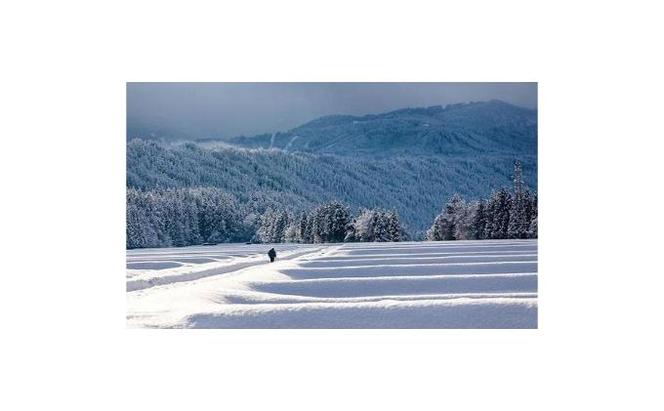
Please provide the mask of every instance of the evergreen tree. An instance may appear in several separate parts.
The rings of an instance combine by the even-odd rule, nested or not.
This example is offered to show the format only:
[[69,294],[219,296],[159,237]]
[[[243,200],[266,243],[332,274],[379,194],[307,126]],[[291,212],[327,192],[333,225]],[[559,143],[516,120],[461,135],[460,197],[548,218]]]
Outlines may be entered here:
[[522,173],[521,162],[517,160],[514,166],[514,174],[513,178],[514,184],[514,195],[512,205],[510,212],[510,217],[507,236],[509,238],[527,238],[531,219],[531,206],[532,202],[530,193],[522,181]]
[[295,221],[297,225],[297,242],[306,243],[307,237],[307,214],[303,211]]
[[432,241],[439,241],[454,240],[454,228],[453,223],[443,212],[436,217],[432,226],[427,232],[426,236],[427,240]]
[[281,211],[278,215],[275,223],[275,227],[273,235],[272,242],[277,243],[285,241],[286,230],[290,224],[290,218],[289,214],[285,211]]
[[354,229],[354,237],[356,241],[367,242],[374,241],[374,217],[375,211],[367,209],[362,209],[359,214],[356,218],[354,224],[353,231]]
[[147,191],[127,190],[127,244],[128,248],[143,247],[181,246],[211,242],[237,241],[248,233],[241,218],[234,199],[218,189],[209,188],[205,189],[171,189]]
[[275,229],[275,224],[278,217],[277,212],[269,208],[260,218],[260,225],[257,232],[257,238],[259,242],[264,243],[269,243],[273,242],[273,240]]
[[326,224],[327,222],[325,216],[325,206],[321,205],[313,211],[312,220],[312,243],[323,243],[327,237],[328,228]]
[[515,238],[519,239],[528,238],[529,227],[532,219],[531,216],[531,208],[532,202],[530,192],[526,190],[515,193],[510,212],[510,217],[508,229],[508,238]]
[[397,213],[393,209],[385,214],[387,222],[387,232],[389,241],[396,242],[401,241],[401,237],[402,231],[401,227]]
[[520,193],[523,189],[524,185],[523,180],[522,166],[521,161],[517,160],[514,163],[514,176],[513,174],[514,191],[515,195]]
[[537,194],[535,194],[532,199],[531,204],[531,219],[528,230],[528,238],[538,238],[538,219],[537,198]]
[[314,241],[314,229],[315,215],[313,211],[312,212],[308,214],[306,218],[305,233],[303,236],[303,242],[306,243],[313,243]]
[[346,233],[344,238],[344,242],[352,242],[359,241],[359,240],[356,236],[357,218],[354,218],[348,226],[346,230]]
[[503,239],[508,238],[508,231],[510,216],[510,211],[512,204],[512,195],[504,188],[502,188],[492,194],[487,205],[487,220],[485,238],[492,239]]
[[328,240],[330,242],[343,242],[345,238],[347,229],[351,222],[350,219],[350,212],[348,207],[342,203],[336,201],[329,204],[329,226],[330,228]]
[[134,248],[155,247],[159,247],[160,245],[156,231],[154,226],[151,222],[147,212],[147,207],[146,200],[142,194],[136,190],[131,189],[127,191],[127,206],[126,245],[128,249]]
[[315,209],[312,213],[313,217],[312,231],[313,243],[340,242],[344,241],[348,227],[351,223],[350,218],[350,212],[348,207],[338,201],[334,201],[329,203],[323,204]]
[[300,224],[300,219],[298,216],[297,218],[293,217],[289,214],[287,217],[288,225],[284,231],[283,240],[284,242],[297,243],[301,243],[302,239],[300,231],[301,227]]
[[445,206],[442,212],[438,215],[434,221],[434,223],[427,233],[427,239],[431,241],[445,241],[457,239],[457,225],[464,216],[465,204],[463,200],[458,194],[454,194],[450,200]]
[[472,238],[472,218],[474,210],[474,206],[462,200],[457,206],[454,215],[454,234],[455,240],[467,240]]
[[373,228],[373,239],[370,241],[383,242],[391,241],[388,229],[388,224],[384,211],[378,210],[373,213],[373,222],[372,220]]
[[271,209],[268,209],[261,218],[261,223],[257,235],[259,241],[265,243],[279,243],[285,241],[287,228],[290,226],[290,217],[286,211],[275,211]]
[[477,203],[472,220],[472,233],[473,239],[479,239],[477,240],[485,239],[485,233],[487,224],[486,207],[486,201],[482,199]]

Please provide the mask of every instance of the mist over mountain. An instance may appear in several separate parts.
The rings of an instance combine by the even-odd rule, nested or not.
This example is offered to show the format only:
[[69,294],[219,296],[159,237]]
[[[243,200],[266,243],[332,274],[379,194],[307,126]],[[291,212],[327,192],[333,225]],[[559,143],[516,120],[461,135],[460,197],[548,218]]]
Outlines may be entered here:
[[131,83],[127,84],[127,112],[128,138],[153,138],[165,133],[169,139],[173,133],[183,135],[190,139],[210,138],[227,139],[238,136],[249,136],[291,130],[312,120],[332,114],[344,114],[356,116],[389,112],[407,107],[426,107],[438,105],[444,106],[461,102],[501,100],[521,107],[537,109],[537,84],[525,82],[495,83],[472,83],[382,82],[360,83],[327,82],[283,83],[276,82],[262,83]]
[[162,141],[185,141],[194,140],[198,137],[184,132],[175,128],[162,126],[157,123],[138,119],[131,117],[127,117],[126,135],[127,141],[134,139],[138,139]]

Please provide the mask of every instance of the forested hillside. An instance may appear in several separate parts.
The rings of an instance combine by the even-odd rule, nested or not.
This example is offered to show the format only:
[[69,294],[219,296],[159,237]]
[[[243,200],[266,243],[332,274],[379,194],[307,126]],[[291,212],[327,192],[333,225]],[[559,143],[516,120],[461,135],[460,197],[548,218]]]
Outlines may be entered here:
[[[488,196],[494,188],[511,185],[511,174],[515,157],[506,155],[446,156],[413,156],[401,155],[376,159],[369,158],[305,153],[288,153],[281,150],[253,150],[229,148],[207,149],[193,143],[169,144],[133,139],[127,143],[127,187],[145,190],[160,188],[197,187],[217,187],[234,196],[241,203],[248,204],[259,213],[269,208],[284,209],[294,212],[331,200],[341,200],[356,210],[361,207],[395,209],[401,216],[407,228],[415,234],[426,230],[444,202],[456,192],[470,199]],[[522,156],[525,182],[531,187],[536,187],[536,156]]]

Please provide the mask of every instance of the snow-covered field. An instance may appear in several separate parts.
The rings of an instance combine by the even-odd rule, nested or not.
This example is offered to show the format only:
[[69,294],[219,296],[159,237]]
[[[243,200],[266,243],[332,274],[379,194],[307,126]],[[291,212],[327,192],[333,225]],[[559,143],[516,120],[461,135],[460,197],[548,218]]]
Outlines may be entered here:
[[[487,240],[481,241],[379,243],[363,243],[320,245],[291,244],[253,245],[236,244],[179,248],[127,250],[127,320],[130,327],[199,328],[537,328],[537,240]],[[266,251],[274,246],[278,253],[277,262],[267,263]]]

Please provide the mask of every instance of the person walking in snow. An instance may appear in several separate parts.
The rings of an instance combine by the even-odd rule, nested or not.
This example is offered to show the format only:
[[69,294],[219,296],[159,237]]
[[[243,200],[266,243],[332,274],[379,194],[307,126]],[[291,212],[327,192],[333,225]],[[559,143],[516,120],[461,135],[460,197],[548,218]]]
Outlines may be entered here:
[[274,261],[276,257],[276,252],[274,248],[272,248],[268,251],[268,255],[270,259],[270,262],[274,262]]

